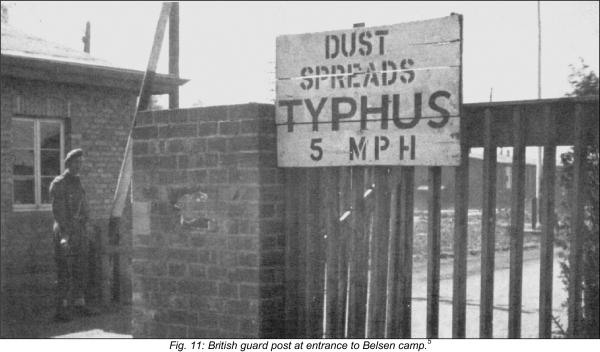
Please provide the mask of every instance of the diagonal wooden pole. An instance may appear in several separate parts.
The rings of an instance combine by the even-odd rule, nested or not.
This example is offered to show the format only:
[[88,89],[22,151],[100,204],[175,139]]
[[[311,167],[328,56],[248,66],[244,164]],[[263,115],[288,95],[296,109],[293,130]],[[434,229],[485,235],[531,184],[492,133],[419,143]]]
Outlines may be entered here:
[[[147,110],[150,101],[153,82],[156,74],[156,70],[164,36],[172,5],[172,3],[166,2],[162,4],[162,9],[158,21],[151,51],[146,71],[143,78],[137,106],[132,120],[124,155],[112,204],[110,215],[108,233],[109,244],[115,246],[119,245],[119,226],[132,177],[132,136],[133,130],[136,125],[137,116],[140,111]],[[115,277],[113,283],[113,299],[118,299],[119,295],[118,276],[118,252],[113,259]]]

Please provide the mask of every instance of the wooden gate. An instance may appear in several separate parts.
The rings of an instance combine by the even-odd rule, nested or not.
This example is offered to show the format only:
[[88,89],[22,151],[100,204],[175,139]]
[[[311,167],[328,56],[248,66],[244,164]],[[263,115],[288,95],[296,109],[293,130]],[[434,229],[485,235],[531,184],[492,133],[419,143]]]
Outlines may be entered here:
[[[411,325],[414,195],[415,167],[358,167],[286,168],[286,280],[285,285],[286,329],[288,337],[305,338],[411,338]],[[562,287],[552,287],[555,226],[556,221],[554,198],[557,145],[574,145],[574,196],[571,200],[573,235],[570,245],[571,284],[568,289],[568,334],[575,337],[581,329],[581,302],[583,202],[583,161],[586,146],[598,142],[598,97],[473,104],[464,104],[461,125],[462,143],[462,164],[454,169],[455,186],[453,255],[452,336],[457,339],[465,336],[466,321],[467,237],[469,174],[469,148],[484,147],[481,240],[481,282],[479,331],[482,338],[492,338],[495,244],[497,147],[513,147],[510,222],[510,266],[508,338],[520,338],[525,200],[525,147],[543,145],[543,174],[540,211],[542,220],[540,250],[539,337],[551,337],[552,315],[552,290]],[[428,338],[438,338],[440,273],[441,167],[428,167],[427,287],[426,334]]]

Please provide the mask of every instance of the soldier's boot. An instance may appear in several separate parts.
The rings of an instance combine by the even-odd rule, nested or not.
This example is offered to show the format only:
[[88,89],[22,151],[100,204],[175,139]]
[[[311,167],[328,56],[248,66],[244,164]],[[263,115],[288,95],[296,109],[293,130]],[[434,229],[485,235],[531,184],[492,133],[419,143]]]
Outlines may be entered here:
[[68,306],[68,302],[65,298],[58,306],[56,310],[56,314],[54,316],[54,321],[57,322],[67,322],[72,320],[73,318],[69,311]]

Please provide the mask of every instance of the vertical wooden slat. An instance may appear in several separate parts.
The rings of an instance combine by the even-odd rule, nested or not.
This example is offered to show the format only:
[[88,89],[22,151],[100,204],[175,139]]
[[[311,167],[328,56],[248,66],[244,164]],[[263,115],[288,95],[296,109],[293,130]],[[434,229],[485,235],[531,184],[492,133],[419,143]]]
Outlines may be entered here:
[[544,117],[546,122],[544,128],[546,139],[544,149],[541,191],[542,196],[540,200],[540,212],[542,223],[541,233],[542,235],[540,246],[540,270],[539,303],[539,338],[552,338],[552,320],[553,266],[555,213],[554,210],[556,163],[556,146],[555,139],[556,129],[555,116],[552,112],[548,104],[544,110]]
[[398,196],[399,200],[399,220],[398,233],[400,248],[400,273],[398,283],[399,287],[398,292],[398,314],[400,323],[398,334],[400,338],[411,338],[412,285],[413,237],[414,197],[414,167],[409,166],[401,168],[401,176],[400,191]]
[[525,203],[525,171],[526,167],[525,160],[525,127],[524,120],[520,114],[519,108],[515,107],[513,113],[513,156],[511,194],[511,204],[510,251],[509,292],[508,338],[520,338],[521,332],[521,313],[522,291],[523,253],[523,235]]
[[438,338],[439,320],[440,258],[441,236],[441,167],[430,167],[428,171],[429,172],[428,189],[429,196],[428,203],[428,226],[427,249],[427,306],[426,310],[427,318],[427,323],[426,334],[427,338]]
[[453,297],[452,320],[452,334],[453,338],[465,338],[466,306],[466,286],[467,264],[468,219],[469,148],[467,134],[467,122],[463,107],[463,59],[463,17],[459,14],[460,34],[460,40],[459,95],[458,100],[459,106],[461,145],[461,163],[455,170],[455,200],[453,252],[454,252],[453,273]]
[[[453,298],[452,321],[452,338],[464,338],[466,331],[466,295],[468,234],[468,209],[469,193],[468,189],[469,183],[469,147],[466,141],[461,141],[461,164],[455,170],[455,190],[454,229],[453,250],[454,254],[453,271]],[[463,132],[465,129],[465,122],[461,121],[461,128]]]
[[323,195],[325,198],[325,206],[324,210],[326,215],[325,229],[327,238],[326,242],[327,248],[327,256],[326,261],[327,265],[326,292],[326,303],[327,311],[325,328],[326,326],[325,337],[332,338],[338,337],[338,314],[340,313],[338,309],[338,282],[340,275],[339,245],[341,244],[340,239],[339,215],[338,194],[338,182],[339,168],[327,168],[323,171],[325,175],[324,180]]
[[307,295],[306,291],[307,281],[307,247],[309,239],[306,223],[308,219],[309,203],[309,193],[307,189],[309,183],[308,176],[308,169],[297,169],[299,178],[298,187],[298,193],[291,199],[297,199],[298,203],[298,238],[296,250],[297,250],[297,267],[296,272],[298,276],[297,281],[297,290],[296,294],[297,304],[297,315],[298,337],[302,338],[306,337],[306,328],[308,317]]
[[353,195],[352,204],[352,231],[354,238],[351,245],[352,246],[350,262],[350,286],[348,328],[348,337],[357,338],[365,338],[365,321],[367,310],[367,286],[368,264],[368,240],[369,240],[367,211],[364,196],[368,169],[361,167],[354,167],[352,170],[352,191]]
[[585,139],[585,131],[584,118],[581,104],[575,104],[575,126],[574,165],[574,172],[571,205],[571,231],[569,261],[568,314],[568,326],[567,335],[570,337],[580,337],[583,329],[582,322],[582,310],[581,306],[582,302],[582,265],[584,234],[583,230],[584,224],[584,190],[585,174],[584,166],[586,156]]
[[490,110],[486,109],[484,115],[484,150],[483,173],[483,188],[482,221],[481,260],[480,324],[480,338],[493,338],[493,305],[494,283],[495,230],[496,184],[496,161],[497,157],[493,134],[494,130],[493,125],[493,117]]
[[285,288],[286,292],[285,297],[286,331],[287,338],[295,338],[299,337],[298,324],[298,310],[299,306],[298,295],[298,279],[301,275],[298,269],[302,267],[299,264],[299,250],[300,246],[298,226],[299,224],[298,200],[301,199],[298,187],[301,181],[298,170],[289,168],[285,170],[286,184],[285,188],[286,196],[285,234],[286,238],[285,256],[286,260],[285,283]]
[[399,173],[400,168],[391,168],[390,179],[390,201],[389,232],[388,248],[387,289],[386,316],[385,338],[396,338],[399,324],[399,319],[397,314],[398,306],[398,297],[399,259],[400,252],[399,248],[398,229],[398,209]]
[[[169,15],[169,74],[179,78],[179,60],[180,56],[179,49],[179,2],[173,2],[170,14]],[[169,93],[169,109],[174,109],[179,108],[179,87],[173,87]]]
[[323,338],[323,308],[324,278],[324,251],[325,245],[322,230],[322,219],[320,215],[321,209],[321,190],[320,186],[321,178],[321,168],[311,168],[308,172],[308,182],[307,189],[309,197],[309,203],[307,223],[303,224],[307,227],[308,238],[307,245],[307,267],[306,278],[307,282],[306,291],[307,293],[306,302],[308,318],[306,321],[306,335],[310,338]]
[[383,338],[385,333],[386,306],[387,270],[389,228],[390,196],[388,181],[388,175],[389,169],[385,167],[374,167],[375,199],[375,205],[373,231],[370,254],[371,262],[371,279],[369,283],[368,319],[367,338]]
[[[338,261],[339,265],[337,278],[338,282],[337,314],[336,329],[336,338],[345,338],[346,316],[347,318],[346,308],[348,289],[348,262],[350,243],[352,239],[349,223],[351,218],[350,213],[345,213],[351,209],[352,196],[351,189],[351,178],[350,167],[345,167],[340,169],[339,174],[339,185],[338,189],[339,195],[338,212],[340,216],[338,219],[339,234],[338,251]],[[341,219],[345,214],[347,218]]]
[[363,197],[365,189],[365,167],[352,167],[352,216],[351,223],[352,231],[351,254],[349,262],[350,278],[349,286],[348,337],[355,338],[364,338],[365,334],[366,300],[367,290],[367,284],[368,234],[365,227],[367,220],[366,215],[365,202]]

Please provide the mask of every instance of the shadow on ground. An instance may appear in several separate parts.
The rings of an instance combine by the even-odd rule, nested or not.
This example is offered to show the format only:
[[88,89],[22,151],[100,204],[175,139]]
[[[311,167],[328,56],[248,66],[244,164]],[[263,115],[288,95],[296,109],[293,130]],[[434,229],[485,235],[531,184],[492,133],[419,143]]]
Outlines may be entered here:
[[126,338],[131,337],[131,306],[127,305],[119,306],[115,305],[103,309],[99,309],[100,314],[92,317],[81,317],[65,323],[58,323],[53,321],[53,312],[49,312],[39,316],[39,318],[26,321],[13,321],[2,319],[1,332],[0,337],[5,338],[102,338]]

